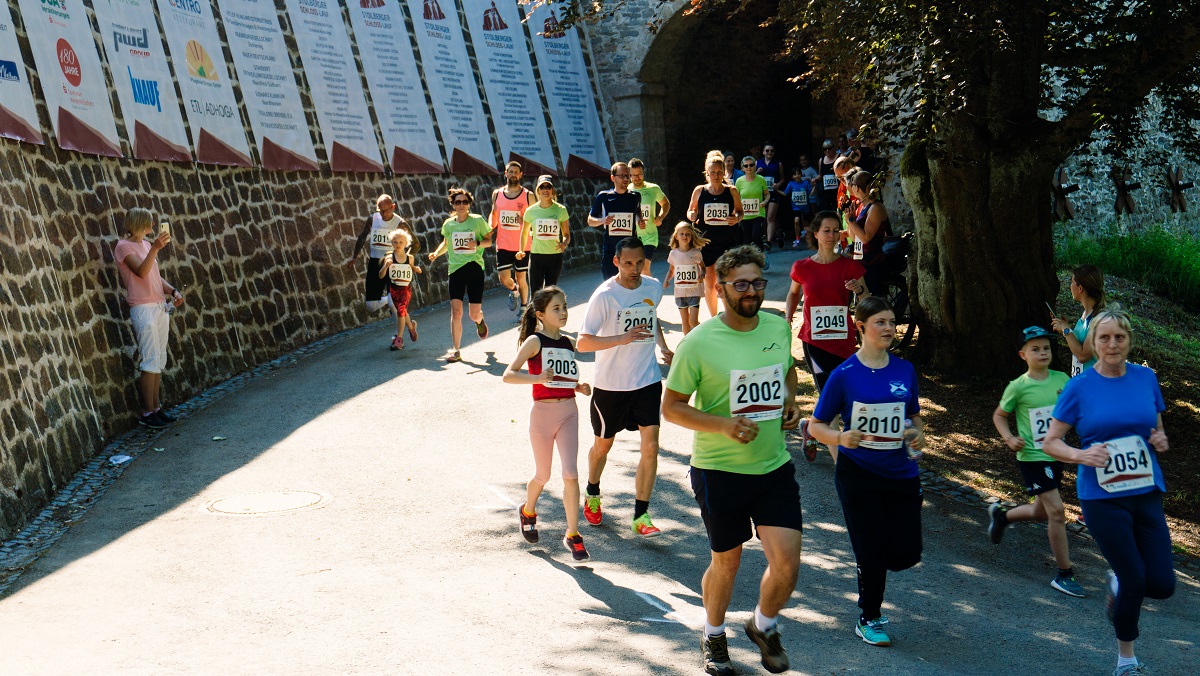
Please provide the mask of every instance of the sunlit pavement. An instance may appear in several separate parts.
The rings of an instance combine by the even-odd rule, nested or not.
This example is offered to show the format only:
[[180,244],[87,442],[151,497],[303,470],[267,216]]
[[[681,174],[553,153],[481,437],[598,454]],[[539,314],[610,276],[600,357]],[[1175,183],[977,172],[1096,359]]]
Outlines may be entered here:
[[[700,577],[709,560],[706,540],[686,475],[691,433],[664,425],[658,481],[650,511],[664,535],[644,542],[630,532],[637,435],[620,434],[603,479],[605,525],[582,528],[593,561],[576,567],[563,547],[558,458],[540,510],[541,543],[528,546],[519,534],[516,513],[533,466],[527,438],[528,387],[502,384],[499,376],[516,349],[516,327],[503,296],[492,292],[484,302],[492,336],[477,342],[468,322],[461,364],[440,362],[449,345],[447,307],[420,314],[420,340],[397,353],[387,349],[393,329],[386,322],[261,378],[182,421],[152,443],[164,451],[141,454],[110,490],[0,598],[0,672],[7,674],[150,673],[495,673],[648,674],[700,672]],[[914,569],[890,576],[885,609],[895,644],[886,650],[865,645],[852,631],[857,614],[853,560],[833,486],[830,457],[807,464],[795,450],[805,512],[805,551],[798,589],[782,618],[783,641],[796,673],[1105,674],[1115,665],[1115,639],[1103,613],[1103,562],[1091,541],[1070,538],[1078,577],[1089,597],[1071,599],[1048,586],[1054,572],[1043,529],[1011,527],[1002,546],[991,546],[983,532],[984,512],[931,494],[925,503],[925,561]],[[1145,606],[1137,655],[1158,674],[1195,673],[1200,586],[1182,575],[1175,598]],[[743,673],[766,673],[739,625],[752,613],[765,560],[753,542],[745,554],[728,622],[732,659]],[[600,272],[589,270],[565,278],[574,332]],[[768,305],[782,310],[792,252],[772,253]],[[660,312],[673,346],[680,338],[677,310],[668,296]],[[582,398],[580,474],[584,475],[591,435]]]

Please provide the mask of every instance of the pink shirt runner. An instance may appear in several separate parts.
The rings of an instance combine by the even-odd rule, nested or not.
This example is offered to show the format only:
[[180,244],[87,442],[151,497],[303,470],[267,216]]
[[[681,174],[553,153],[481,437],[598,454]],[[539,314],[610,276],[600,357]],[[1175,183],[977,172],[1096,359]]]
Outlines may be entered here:
[[531,192],[523,188],[517,198],[507,198],[502,187],[498,192],[490,214],[490,225],[496,232],[496,244],[498,249],[513,252],[522,250],[520,239],[520,232],[523,225],[523,215],[532,200]]
[[125,258],[133,254],[144,260],[149,254],[151,247],[151,243],[145,240],[134,242],[122,238],[114,248],[114,257],[117,263],[121,279],[128,292],[127,301],[130,306],[164,302],[163,281],[161,277],[157,260],[155,260],[145,278],[140,277],[126,265]]

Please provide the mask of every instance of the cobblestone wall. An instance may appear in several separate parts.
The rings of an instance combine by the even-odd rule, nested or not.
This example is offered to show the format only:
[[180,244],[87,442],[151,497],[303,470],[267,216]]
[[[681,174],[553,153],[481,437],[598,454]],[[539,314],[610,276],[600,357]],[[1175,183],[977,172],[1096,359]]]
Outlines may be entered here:
[[[132,426],[138,407],[133,337],[112,254],[126,209],[142,205],[171,221],[174,243],[159,256],[164,279],[184,289],[189,303],[173,320],[169,363],[163,375],[163,399],[169,406],[243,371],[326,336],[384,316],[366,314],[362,301],[362,269],[345,268],[357,234],[380,192],[392,194],[427,252],[437,245],[441,223],[449,213],[445,190],[456,184],[471,190],[484,214],[497,179],[463,176],[406,176],[285,172],[101,158],[58,149],[52,140],[42,148],[0,138],[0,514],[0,541],[20,527],[31,512],[43,506],[111,437]],[[600,181],[560,181],[560,198],[571,213],[574,238],[563,265],[567,269],[599,260],[599,236],[583,221]],[[413,307],[439,303],[447,296],[444,259],[420,280]],[[319,159],[326,161],[310,97],[300,90]],[[52,129],[36,74],[31,72],[42,130]],[[33,63],[26,36],[17,26],[26,63]],[[487,255],[489,285],[495,286],[494,254]],[[111,96],[119,130],[125,130],[116,96]]]

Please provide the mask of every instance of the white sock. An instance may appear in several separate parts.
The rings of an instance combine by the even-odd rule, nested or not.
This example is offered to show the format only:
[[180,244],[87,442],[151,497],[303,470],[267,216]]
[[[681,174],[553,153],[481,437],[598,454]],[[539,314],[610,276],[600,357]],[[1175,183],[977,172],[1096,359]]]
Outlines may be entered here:
[[1119,592],[1119,580],[1114,574],[1110,579],[1110,588],[1113,595],[1116,596]]
[[1137,658],[1133,656],[1129,657],[1125,657],[1118,655],[1117,665],[1116,665],[1118,669],[1124,666],[1136,665],[1138,662]]
[[754,619],[756,627],[763,632],[767,632],[775,628],[777,621],[777,616],[773,617],[767,617],[761,612],[760,607],[756,605],[754,613]]
[[707,623],[707,620],[705,623],[705,630],[706,636],[719,636],[725,634],[725,624],[723,623],[718,626],[714,626]]

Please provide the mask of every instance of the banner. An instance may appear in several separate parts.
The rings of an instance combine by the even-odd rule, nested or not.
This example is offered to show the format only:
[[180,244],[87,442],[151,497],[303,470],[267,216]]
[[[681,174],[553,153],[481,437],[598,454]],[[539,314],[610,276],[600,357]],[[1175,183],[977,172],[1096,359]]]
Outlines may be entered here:
[[333,171],[383,172],[378,144],[345,24],[338,3],[332,0],[287,0],[288,12],[322,135]]
[[500,147],[505,160],[516,160],[522,163],[525,173],[535,176],[543,174],[557,175],[557,168],[542,101],[534,76],[529,49],[516,0],[462,0],[474,49]]
[[555,12],[559,5],[542,5],[530,10],[528,5],[523,5],[534,46],[535,53],[552,120],[560,157],[569,177],[587,176],[608,177],[611,165],[590,79],[584,60],[577,28],[564,29],[560,26]]
[[446,169],[435,131],[403,15],[398,0],[349,0],[348,9],[364,71],[393,172],[397,174],[444,173]]
[[75,0],[18,0],[55,135],[61,148],[85,153],[122,158],[117,131],[108,95],[108,89],[85,7]]
[[218,3],[252,130],[257,139],[263,167],[270,170],[318,171],[312,139],[301,102],[296,79],[280,25],[278,13],[273,0],[224,0]]
[[454,0],[447,0],[448,15],[440,5],[439,0],[408,0],[425,77],[433,102],[435,114],[450,163],[451,172],[458,174],[498,175],[495,153],[476,80],[469,59]]
[[155,17],[152,0],[93,0],[102,40],[125,121],[127,137],[131,140],[134,158],[186,162],[192,159],[172,78],[167,63],[162,40]]
[[247,167],[253,166],[243,123],[230,79],[230,71],[224,59],[221,40],[218,33],[209,0],[158,0],[159,14],[179,85],[198,163]]
[[27,72],[15,33],[8,2],[0,3],[0,136],[35,144],[44,144],[35,104],[27,77]]

